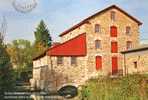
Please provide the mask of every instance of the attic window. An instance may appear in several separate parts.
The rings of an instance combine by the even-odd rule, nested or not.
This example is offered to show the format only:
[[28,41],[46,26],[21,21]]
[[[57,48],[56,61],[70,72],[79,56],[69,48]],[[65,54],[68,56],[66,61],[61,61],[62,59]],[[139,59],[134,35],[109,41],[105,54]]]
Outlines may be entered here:
[[114,21],[116,20],[115,15],[116,15],[115,11],[111,11],[111,20]]

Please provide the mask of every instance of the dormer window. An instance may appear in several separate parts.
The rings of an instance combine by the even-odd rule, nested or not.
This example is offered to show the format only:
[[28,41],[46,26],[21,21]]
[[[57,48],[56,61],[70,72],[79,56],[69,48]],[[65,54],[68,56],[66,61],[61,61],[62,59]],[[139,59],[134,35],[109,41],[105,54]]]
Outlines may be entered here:
[[116,15],[115,11],[111,11],[111,20],[114,21],[116,20]]
[[99,24],[95,24],[95,33],[101,32],[100,31],[100,25]]
[[126,26],[126,34],[129,35],[131,34],[131,27],[130,26]]

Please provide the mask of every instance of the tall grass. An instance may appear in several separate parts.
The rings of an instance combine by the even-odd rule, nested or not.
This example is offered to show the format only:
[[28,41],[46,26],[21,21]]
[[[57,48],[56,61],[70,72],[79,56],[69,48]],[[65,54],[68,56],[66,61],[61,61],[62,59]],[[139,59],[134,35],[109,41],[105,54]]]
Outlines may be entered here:
[[148,80],[148,76],[144,75],[140,75],[136,74],[134,75],[130,75],[120,78],[112,79],[114,78],[104,77],[100,77],[96,79],[91,79],[87,82],[85,86],[82,86],[82,88],[80,92],[79,99],[80,100],[148,100],[148,84],[146,80]]

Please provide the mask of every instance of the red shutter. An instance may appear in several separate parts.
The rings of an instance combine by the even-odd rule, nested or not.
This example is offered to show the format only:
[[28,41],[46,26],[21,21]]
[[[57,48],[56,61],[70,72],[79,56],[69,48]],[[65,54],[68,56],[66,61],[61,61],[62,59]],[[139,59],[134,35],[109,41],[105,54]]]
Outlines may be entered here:
[[118,70],[118,58],[116,57],[112,57],[112,74],[116,74]]
[[111,34],[111,37],[117,37],[117,27],[113,26],[112,25],[110,30]]
[[96,56],[96,70],[102,69],[102,57],[100,56]]
[[117,53],[118,51],[118,43],[116,42],[111,42],[111,52],[113,53]]

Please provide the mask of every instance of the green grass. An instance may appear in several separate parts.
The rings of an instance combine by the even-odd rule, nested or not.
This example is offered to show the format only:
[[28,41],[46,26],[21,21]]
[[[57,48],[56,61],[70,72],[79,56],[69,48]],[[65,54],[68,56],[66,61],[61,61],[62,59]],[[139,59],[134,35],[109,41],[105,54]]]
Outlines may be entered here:
[[87,82],[85,86],[82,86],[82,88],[79,92],[79,100],[148,100],[148,83],[145,81],[148,80],[148,75],[140,75],[136,74],[134,75],[130,75],[120,78],[116,79],[112,79],[108,77],[100,77],[96,79],[91,79]]

